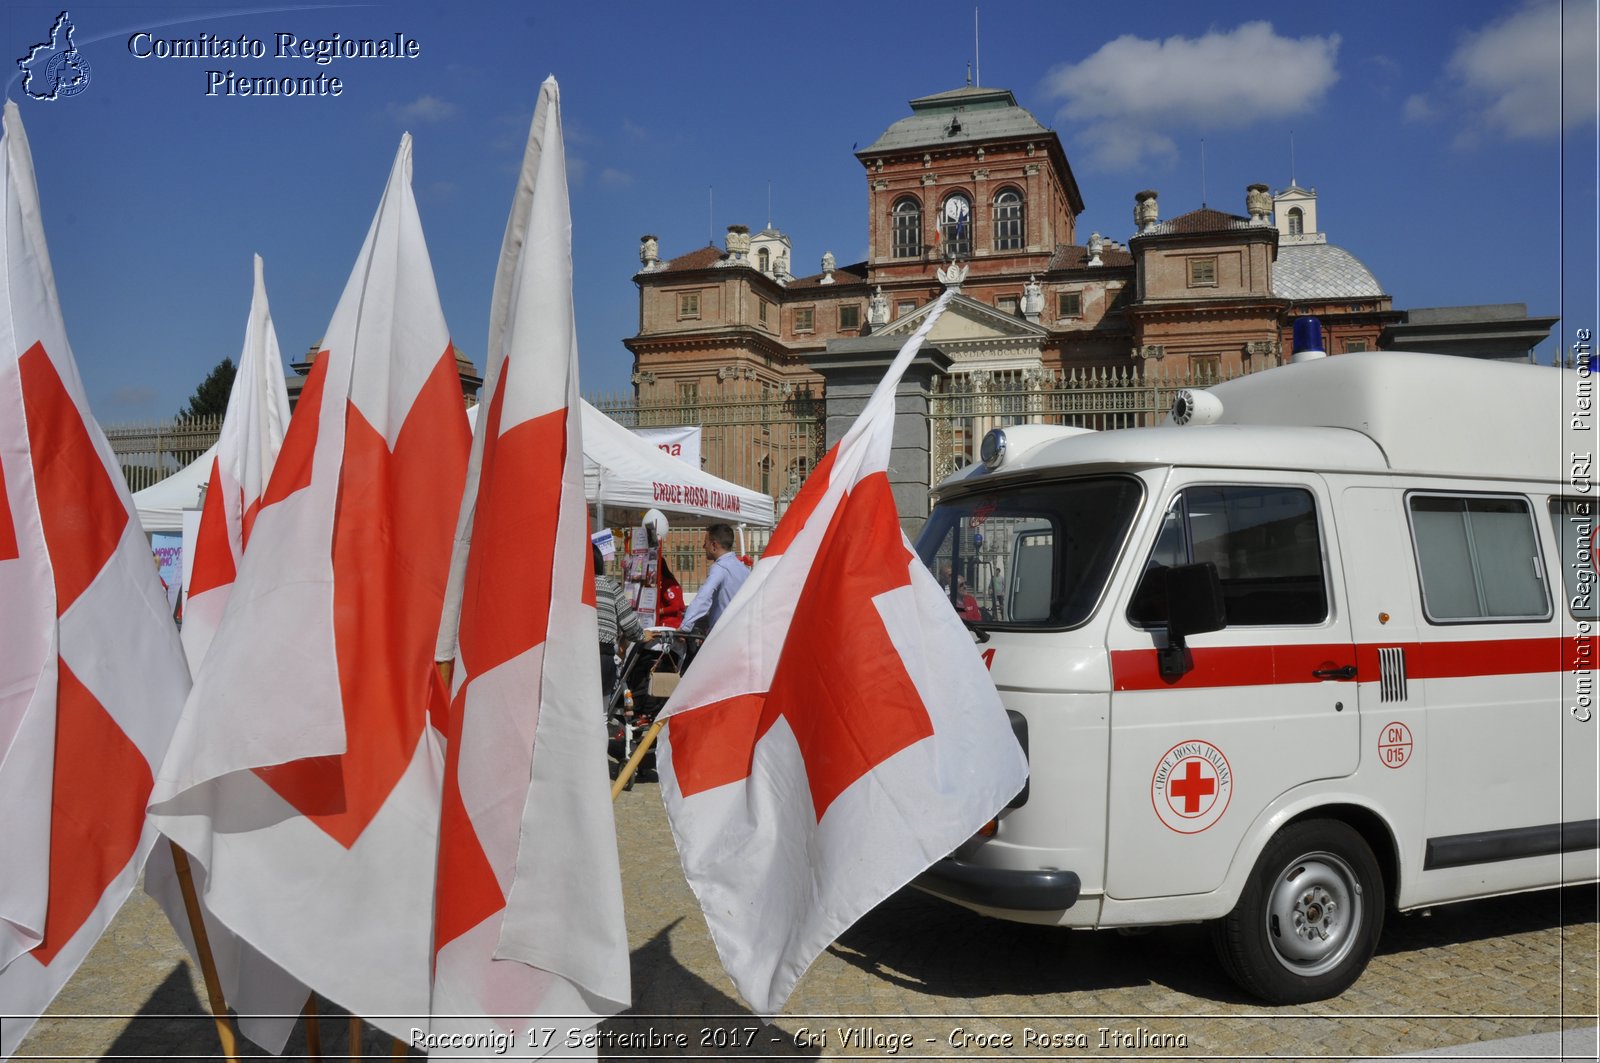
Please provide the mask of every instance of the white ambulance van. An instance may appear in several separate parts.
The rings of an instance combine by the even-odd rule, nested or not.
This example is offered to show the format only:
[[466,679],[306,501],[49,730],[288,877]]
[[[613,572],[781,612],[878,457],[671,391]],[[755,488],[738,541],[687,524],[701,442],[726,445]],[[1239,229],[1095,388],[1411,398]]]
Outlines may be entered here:
[[920,888],[993,917],[1093,929],[1210,921],[1222,963],[1246,990],[1277,1004],[1324,999],[1352,985],[1375,951],[1386,911],[1595,880],[1600,839],[1594,694],[1595,546],[1591,377],[1570,370],[1381,351],[1290,364],[1179,397],[1166,426],[1103,432],[1023,424],[987,435],[981,461],[940,484],[917,550],[930,568],[963,574],[984,618],[970,625],[1031,764],[1029,784],[998,820],[916,881]]

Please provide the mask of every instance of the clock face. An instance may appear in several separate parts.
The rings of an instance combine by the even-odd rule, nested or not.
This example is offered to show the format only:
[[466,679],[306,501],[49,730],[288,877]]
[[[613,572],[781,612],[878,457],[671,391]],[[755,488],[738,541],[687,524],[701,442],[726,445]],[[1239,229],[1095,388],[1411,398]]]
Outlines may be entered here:
[[945,203],[944,212],[947,221],[956,222],[962,220],[969,215],[969,203],[965,197],[957,195],[949,198]]

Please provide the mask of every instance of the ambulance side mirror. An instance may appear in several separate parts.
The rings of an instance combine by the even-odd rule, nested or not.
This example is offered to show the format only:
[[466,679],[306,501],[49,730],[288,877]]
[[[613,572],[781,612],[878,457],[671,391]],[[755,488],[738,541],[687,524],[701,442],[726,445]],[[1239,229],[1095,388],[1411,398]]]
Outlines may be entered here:
[[1223,629],[1226,625],[1225,605],[1215,563],[1206,562],[1171,567],[1165,571],[1167,610],[1167,645],[1158,651],[1158,665],[1162,679],[1174,682],[1194,666],[1186,641],[1188,636]]

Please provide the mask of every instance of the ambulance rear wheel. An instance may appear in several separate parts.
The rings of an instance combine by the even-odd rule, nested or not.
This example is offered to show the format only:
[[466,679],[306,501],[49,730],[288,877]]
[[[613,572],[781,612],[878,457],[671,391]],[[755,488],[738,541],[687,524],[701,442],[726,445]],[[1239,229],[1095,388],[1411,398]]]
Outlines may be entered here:
[[1224,966],[1243,989],[1273,1004],[1305,1003],[1337,996],[1357,980],[1375,951],[1384,918],[1385,894],[1381,869],[1365,840],[1351,826],[1335,820],[1310,820],[1291,824],[1276,835],[1264,850],[1233,912],[1213,925],[1214,942]]

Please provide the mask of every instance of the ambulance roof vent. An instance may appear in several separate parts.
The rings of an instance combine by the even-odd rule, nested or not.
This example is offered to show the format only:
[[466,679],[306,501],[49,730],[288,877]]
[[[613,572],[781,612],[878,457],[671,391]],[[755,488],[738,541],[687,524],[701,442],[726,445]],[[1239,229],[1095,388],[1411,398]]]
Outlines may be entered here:
[[1184,389],[1177,392],[1167,418],[1169,424],[1180,426],[1192,424],[1202,425],[1216,423],[1223,415],[1223,404],[1217,397],[1204,390],[1194,389]]

